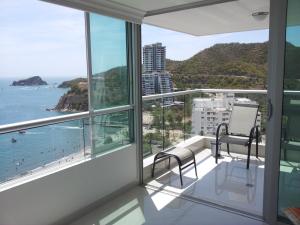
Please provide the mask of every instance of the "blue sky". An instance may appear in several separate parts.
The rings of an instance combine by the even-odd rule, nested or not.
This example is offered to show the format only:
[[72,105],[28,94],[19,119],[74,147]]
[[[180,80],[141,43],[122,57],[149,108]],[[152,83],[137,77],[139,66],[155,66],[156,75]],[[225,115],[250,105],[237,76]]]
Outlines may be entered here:
[[[35,75],[39,75],[43,77],[73,77],[86,76],[85,28],[84,27],[84,17],[83,12],[35,0],[0,0],[0,6],[1,10],[0,19],[0,77],[27,77]],[[167,48],[167,57],[171,59],[180,60],[184,60],[192,56],[200,51],[217,43],[242,42],[240,43],[261,42],[267,41],[268,37],[268,31],[266,30],[238,33],[225,34],[209,36],[197,37],[150,26],[143,24],[142,33],[143,45],[158,42],[162,42]]]
[[86,60],[85,43],[84,16],[83,12],[35,0],[0,0],[0,9],[1,7],[0,19],[0,77],[27,77],[35,75],[39,75],[43,77],[56,76],[79,76],[86,75]]

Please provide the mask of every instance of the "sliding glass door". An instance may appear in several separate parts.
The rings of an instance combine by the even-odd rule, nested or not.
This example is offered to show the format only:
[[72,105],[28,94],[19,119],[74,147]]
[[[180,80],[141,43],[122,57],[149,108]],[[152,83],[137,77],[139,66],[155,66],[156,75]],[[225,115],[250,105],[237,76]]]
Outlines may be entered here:
[[281,124],[281,136],[280,159],[278,190],[278,220],[289,223],[292,221],[293,214],[298,211],[300,218],[300,0],[288,0],[287,11],[286,29],[285,52],[283,83],[282,115]]

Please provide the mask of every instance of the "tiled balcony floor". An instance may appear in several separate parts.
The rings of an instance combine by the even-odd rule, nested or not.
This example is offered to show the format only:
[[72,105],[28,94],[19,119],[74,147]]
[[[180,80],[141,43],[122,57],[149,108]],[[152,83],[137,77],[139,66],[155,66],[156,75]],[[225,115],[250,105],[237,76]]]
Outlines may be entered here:
[[263,200],[264,162],[263,158],[256,159],[255,157],[251,157],[250,167],[248,171],[246,168],[246,155],[232,154],[230,156],[226,153],[222,151],[222,158],[219,159],[218,166],[215,162],[215,159],[212,157],[209,149],[205,149],[196,155],[198,179],[196,179],[194,167],[192,166],[183,171],[183,186],[181,189],[178,167],[155,178],[147,183],[148,187],[160,188],[183,196],[188,198],[199,199],[206,201],[212,202],[216,204],[246,212],[252,214],[262,216]]
[[171,195],[141,187],[137,187],[111,200],[107,203],[99,207],[88,214],[73,222],[71,225],[152,225],[193,225],[197,224],[202,225],[231,225],[235,224],[252,225],[266,225],[266,224],[258,220],[246,217],[233,213],[227,212],[222,210],[197,203],[180,198],[177,198]]

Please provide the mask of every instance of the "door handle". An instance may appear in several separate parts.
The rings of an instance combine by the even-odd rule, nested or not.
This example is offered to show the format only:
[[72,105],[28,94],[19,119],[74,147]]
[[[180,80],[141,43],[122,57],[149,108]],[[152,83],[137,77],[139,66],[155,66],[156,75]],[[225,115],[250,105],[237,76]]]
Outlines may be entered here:
[[267,119],[269,122],[273,114],[273,106],[271,100],[272,99],[268,99],[268,108]]

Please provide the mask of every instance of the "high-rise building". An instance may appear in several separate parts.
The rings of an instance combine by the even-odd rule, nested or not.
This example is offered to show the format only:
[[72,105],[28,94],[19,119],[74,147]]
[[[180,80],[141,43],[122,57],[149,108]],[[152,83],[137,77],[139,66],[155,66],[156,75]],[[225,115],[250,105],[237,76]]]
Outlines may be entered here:
[[142,76],[142,81],[143,95],[157,94],[173,92],[173,85],[171,77],[171,74],[168,72],[153,72],[151,73],[143,73]]
[[162,73],[158,73],[156,77],[157,77],[156,82],[156,86],[158,94],[159,93],[166,93],[173,92],[173,85],[171,77],[171,74],[168,72],[164,72]]
[[143,48],[143,69],[145,73],[157,72],[161,72],[165,71],[166,67],[166,47],[161,45],[163,44],[161,43],[154,43],[156,44],[145,45]]
[[[173,85],[170,73],[165,70],[166,66],[166,47],[161,45],[163,43],[156,43],[152,44],[143,46],[143,69],[144,71],[142,75],[142,81],[143,95],[159,94],[173,92]],[[173,104],[173,98],[166,98],[164,104]]]
[[142,85],[143,95],[151,95],[156,93],[155,87],[156,85],[155,79],[155,75],[152,73],[144,73],[146,74],[142,74]]

